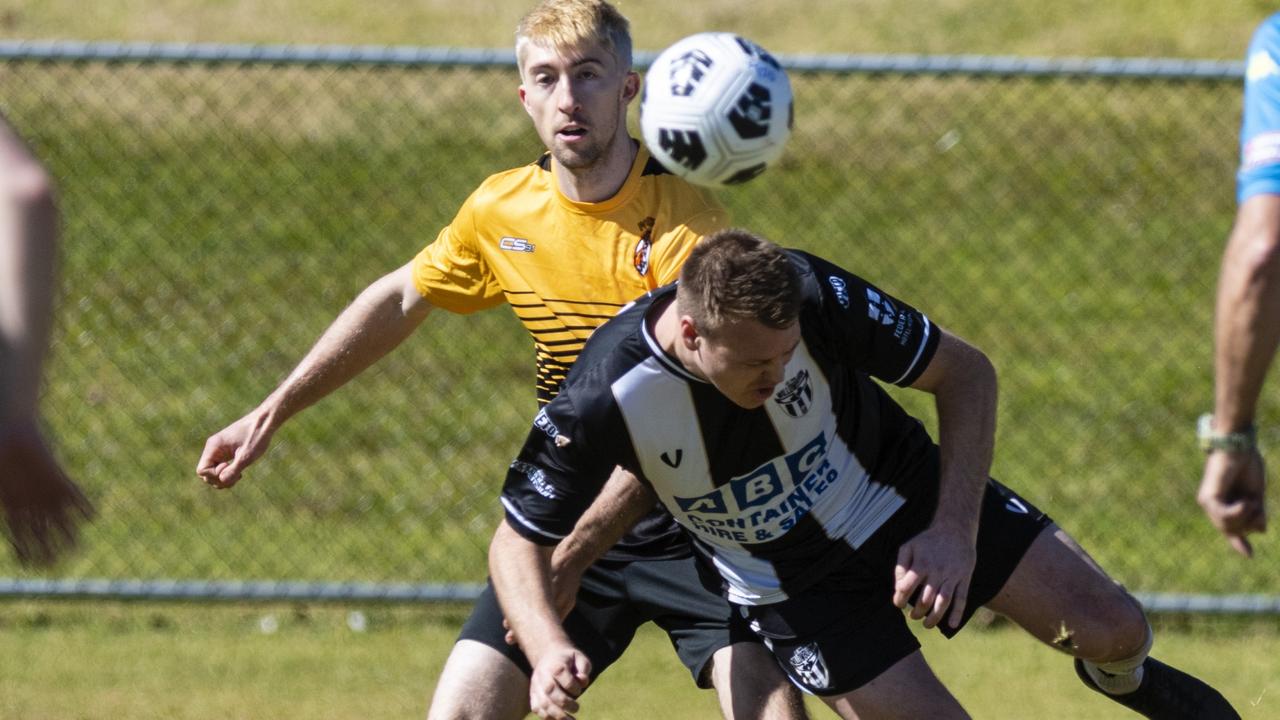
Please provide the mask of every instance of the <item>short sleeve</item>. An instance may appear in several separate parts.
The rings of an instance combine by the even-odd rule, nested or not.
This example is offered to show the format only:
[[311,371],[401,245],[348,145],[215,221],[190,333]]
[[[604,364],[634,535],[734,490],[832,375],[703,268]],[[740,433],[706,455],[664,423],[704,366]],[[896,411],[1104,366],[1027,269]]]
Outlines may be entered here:
[[924,313],[844,269],[814,256],[805,255],[813,272],[811,280],[815,297],[812,312],[819,314],[821,324],[839,344],[837,351],[857,368],[883,381],[904,387],[911,385],[927,367],[936,351],[941,332]]
[[522,450],[509,467],[501,498],[508,522],[518,533],[535,543],[546,545],[556,544],[570,533],[577,521],[600,492],[614,465],[593,446],[585,431],[591,420],[578,417],[570,394],[564,392],[538,413]]
[[473,219],[474,194],[464,204],[450,225],[441,230],[436,239],[415,256],[412,267],[414,283],[419,293],[434,306],[453,312],[465,314],[497,306],[505,300],[500,284],[481,253]]
[[1280,193],[1280,13],[1265,20],[1255,32],[1246,57],[1246,71],[1240,143],[1241,162],[1237,178],[1237,200],[1241,202],[1254,195],[1265,193]]

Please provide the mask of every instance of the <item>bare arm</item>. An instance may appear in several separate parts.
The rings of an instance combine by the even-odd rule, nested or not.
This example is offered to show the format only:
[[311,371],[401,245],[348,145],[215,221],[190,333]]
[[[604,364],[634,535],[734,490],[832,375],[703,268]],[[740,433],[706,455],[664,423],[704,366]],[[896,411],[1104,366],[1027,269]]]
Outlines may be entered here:
[[57,462],[46,442],[39,426],[38,400],[51,323],[57,247],[57,211],[52,180],[36,158],[0,116],[0,503],[4,516],[3,529],[20,562],[35,564],[51,563],[63,549],[76,543],[78,522],[92,514],[91,505]]
[[951,607],[951,625],[957,625],[964,611],[968,587],[976,557],[976,542],[980,507],[993,456],[997,392],[996,372],[985,354],[957,337],[944,333],[930,365],[911,387],[935,394],[939,427],[940,483],[938,506],[930,527],[903,545],[899,554],[894,603],[904,608],[918,589],[911,615],[913,619],[924,619],[926,628],[936,625]]
[[38,161],[0,117],[0,401],[0,426],[29,421],[37,415],[37,400],[51,323],[57,247],[57,213],[52,180]]
[[617,467],[600,494],[576,524],[572,533],[555,548],[550,567],[553,584],[553,599],[561,619],[572,609],[582,575],[589,566],[601,557],[621,539],[657,502],[656,495],[634,475],[621,467]]
[[534,544],[520,535],[504,519],[495,533],[489,553],[490,575],[507,623],[519,639],[520,645],[533,668],[530,680],[530,707],[543,718],[568,718],[579,708],[576,699],[589,683],[591,668],[589,660],[572,643],[565,632],[552,602],[550,567],[551,548]]
[[[1222,433],[1241,431],[1253,425],[1258,397],[1280,339],[1280,195],[1262,194],[1251,197],[1240,207],[1222,262],[1217,294],[1215,329],[1215,380],[1214,431]],[[1261,457],[1256,451],[1235,453],[1217,450],[1209,455],[1198,499],[1211,520],[1243,555],[1252,555],[1247,533],[1265,531],[1264,474]]]
[[228,488],[237,483],[243,470],[264,453],[274,432],[288,419],[348,382],[391,351],[412,334],[430,312],[431,306],[418,292],[413,283],[411,264],[407,264],[372,283],[341,313],[287,378],[255,409],[208,440],[197,467],[197,473],[216,488]]

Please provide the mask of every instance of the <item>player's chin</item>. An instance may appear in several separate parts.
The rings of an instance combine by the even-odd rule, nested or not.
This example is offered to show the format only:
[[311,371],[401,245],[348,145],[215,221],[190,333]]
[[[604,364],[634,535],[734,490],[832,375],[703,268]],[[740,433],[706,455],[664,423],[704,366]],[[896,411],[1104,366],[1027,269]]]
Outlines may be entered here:
[[570,169],[580,169],[592,166],[601,157],[598,149],[585,142],[564,142],[558,137],[552,153],[561,166]]

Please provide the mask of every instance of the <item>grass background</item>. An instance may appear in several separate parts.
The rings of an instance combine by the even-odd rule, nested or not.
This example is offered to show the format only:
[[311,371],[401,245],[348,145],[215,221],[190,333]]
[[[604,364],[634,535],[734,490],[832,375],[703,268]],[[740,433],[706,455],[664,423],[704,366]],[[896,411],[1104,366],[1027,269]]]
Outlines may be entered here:
[[[475,581],[482,573],[498,478],[532,411],[530,347],[505,310],[462,319],[439,314],[404,348],[278,435],[271,454],[234,493],[211,493],[191,477],[204,438],[261,399],[356,292],[423,246],[485,174],[529,161],[540,149],[516,105],[511,72],[17,63],[0,65],[0,104],[59,176],[66,219],[63,298],[46,402],[61,454],[102,511],[82,550],[51,576]],[[1047,508],[1130,588],[1162,591],[1275,592],[1274,542],[1263,540],[1253,564],[1231,558],[1191,502],[1200,461],[1190,439],[1191,420],[1209,404],[1211,292],[1230,217],[1239,95],[1236,83],[1183,83],[796,75],[798,126],[783,163],[759,181],[724,196],[739,220],[783,241],[824,253],[927,309],[934,319],[988,350],[1002,373],[997,475]],[[1,606],[0,717],[397,717],[420,714],[463,610],[369,609],[372,631],[357,636],[344,627],[345,609],[18,603]],[[1171,56],[1239,60],[1252,28],[1271,10],[1261,2],[865,2],[826,4],[624,2],[640,49],[654,49],[697,29],[735,29],[777,52]],[[0,2],[0,37],[180,41],[410,44],[505,47],[524,3],[171,2],[10,2]],[[1109,707],[1080,691],[1062,659],[1001,628],[926,647],[932,663],[977,716],[1007,717],[1013,691],[1021,717],[1114,717]],[[1166,659],[1202,672],[1257,718],[1274,715],[1276,629],[1270,624],[1167,623],[1157,650]],[[593,691],[594,717],[712,716],[710,695],[694,692],[653,633]],[[270,612],[281,629],[263,636],[257,622]],[[1261,424],[1274,446],[1275,410]],[[0,576],[27,574],[0,558]]]

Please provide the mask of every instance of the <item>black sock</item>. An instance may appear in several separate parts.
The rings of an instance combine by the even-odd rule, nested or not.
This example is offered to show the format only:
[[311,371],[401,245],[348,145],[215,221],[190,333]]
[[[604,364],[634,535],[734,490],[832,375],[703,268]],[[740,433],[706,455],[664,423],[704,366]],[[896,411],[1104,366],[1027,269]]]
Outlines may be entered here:
[[1143,677],[1139,688],[1131,693],[1112,695],[1100,689],[1088,675],[1081,660],[1077,659],[1075,665],[1077,674],[1087,686],[1114,701],[1152,720],[1239,720],[1240,716],[1220,693],[1202,681],[1181,671],[1148,657],[1143,664]]

